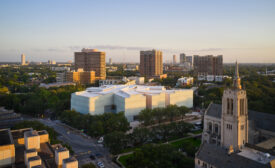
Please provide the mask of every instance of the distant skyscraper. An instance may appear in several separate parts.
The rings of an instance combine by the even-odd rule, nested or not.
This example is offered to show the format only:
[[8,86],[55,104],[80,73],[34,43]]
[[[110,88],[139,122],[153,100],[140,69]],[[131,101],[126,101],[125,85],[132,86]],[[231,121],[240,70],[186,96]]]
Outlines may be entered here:
[[21,65],[25,65],[26,64],[25,61],[25,55],[23,54],[21,54]]
[[158,76],[163,74],[163,64],[162,55],[162,51],[154,50],[151,50],[147,51],[140,51],[140,74],[144,76]]
[[105,79],[106,77],[106,67],[105,56],[105,52],[98,51],[97,49],[82,49],[82,51],[80,52],[75,52],[75,70],[81,68],[85,71],[95,71],[96,80],[97,79]]
[[173,64],[175,65],[177,63],[176,59],[176,55],[173,55]]
[[109,58],[109,64],[112,65],[112,58]]
[[221,55],[215,56],[211,55],[203,56],[194,55],[194,70],[197,75],[219,75],[223,75],[223,56]]
[[193,61],[193,56],[186,56],[186,62],[189,62],[192,67]]
[[180,64],[183,64],[186,60],[186,55],[183,53],[181,53],[180,56]]

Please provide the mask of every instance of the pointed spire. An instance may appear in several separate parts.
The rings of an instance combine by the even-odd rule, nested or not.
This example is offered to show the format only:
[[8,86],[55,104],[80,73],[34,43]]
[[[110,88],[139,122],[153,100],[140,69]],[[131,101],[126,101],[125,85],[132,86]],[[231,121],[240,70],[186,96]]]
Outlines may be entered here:
[[236,60],[235,69],[235,74],[233,82],[234,88],[239,89],[241,89],[242,88],[240,79],[239,75],[238,64]]
[[235,77],[236,79],[240,77],[239,76],[238,63],[236,59],[235,70]]

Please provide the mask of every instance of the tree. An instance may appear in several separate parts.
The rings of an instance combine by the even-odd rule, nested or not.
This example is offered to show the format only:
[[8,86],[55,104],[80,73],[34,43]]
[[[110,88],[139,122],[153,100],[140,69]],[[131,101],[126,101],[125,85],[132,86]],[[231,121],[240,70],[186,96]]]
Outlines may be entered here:
[[169,144],[161,145],[155,145],[147,144],[149,145],[144,145],[141,149],[137,149],[126,161],[127,167],[132,168],[168,168],[166,167],[173,168],[189,168],[194,167],[194,163],[193,159],[188,158],[183,155],[182,153],[178,152],[176,148],[175,148]]
[[137,146],[143,144],[149,140],[150,138],[150,131],[146,128],[135,128],[132,134],[131,135],[131,140],[134,146]]
[[180,106],[179,108],[178,106],[179,112],[180,116],[181,114],[182,120],[186,113],[187,113],[191,110],[190,109],[184,106]]
[[177,107],[177,105],[169,105],[165,108],[167,109],[165,110],[170,120],[170,122],[172,122],[174,118],[175,117],[179,115],[179,111]]
[[110,133],[105,136],[104,137],[104,142],[105,146],[109,148],[111,153],[116,154],[120,153],[127,145],[128,141],[128,137],[122,132],[115,131],[115,132]]
[[138,119],[139,121],[143,121],[144,123],[144,125],[150,125],[152,122],[152,117],[153,119],[152,114],[153,116],[152,111],[151,109],[145,109],[141,111],[138,115]]
[[162,108],[154,108],[152,111],[153,117],[154,115],[155,120],[157,120],[159,124],[161,123],[164,117],[164,109]]

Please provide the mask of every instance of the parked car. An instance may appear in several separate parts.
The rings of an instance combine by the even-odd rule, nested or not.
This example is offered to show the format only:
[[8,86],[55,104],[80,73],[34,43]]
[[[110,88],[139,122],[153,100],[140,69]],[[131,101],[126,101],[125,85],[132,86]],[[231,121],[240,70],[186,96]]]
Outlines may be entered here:
[[98,162],[97,164],[99,168],[104,168],[104,164],[102,162]]

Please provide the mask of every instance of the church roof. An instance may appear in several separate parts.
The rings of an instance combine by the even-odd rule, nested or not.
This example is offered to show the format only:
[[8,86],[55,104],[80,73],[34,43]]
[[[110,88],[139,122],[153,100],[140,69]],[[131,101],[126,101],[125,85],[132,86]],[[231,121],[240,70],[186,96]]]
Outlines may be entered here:
[[206,112],[206,115],[209,116],[217,118],[221,119],[219,118],[221,118],[222,110],[222,106],[219,104],[217,104],[211,103],[208,108]]
[[[248,110],[248,118],[249,122],[252,122],[256,128],[262,129],[270,131],[275,132],[275,115],[261,112],[254,111],[252,110]],[[221,104],[217,104],[211,103],[208,108],[205,115],[221,119],[222,110],[222,106]]]
[[257,168],[261,167],[262,168],[266,168],[270,167],[270,164],[262,164],[254,160],[249,159],[235,153],[228,155],[226,150],[214,144],[203,143],[200,148],[196,155],[196,158],[201,159],[199,160],[205,161],[209,164],[218,168],[233,168],[231,167],[238,168]]

